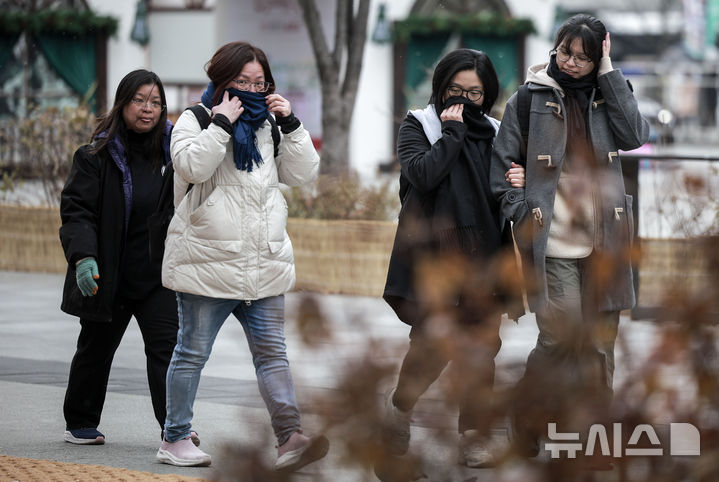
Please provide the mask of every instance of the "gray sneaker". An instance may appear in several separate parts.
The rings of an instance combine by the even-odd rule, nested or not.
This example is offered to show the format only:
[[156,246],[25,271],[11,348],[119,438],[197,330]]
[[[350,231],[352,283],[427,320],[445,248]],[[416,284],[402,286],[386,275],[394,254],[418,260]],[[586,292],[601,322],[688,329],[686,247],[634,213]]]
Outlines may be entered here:
[[482,437],[477,430],[468,430],[460,435],[459,444],[459,463],[471,468],[477,468],[494,467],[499,459],[503,457],[507,452],[509,448],[509,441],[507,436],[493,433],[488,437]]
[[397,387],[395,387],[386,395],[384,406],[384,418],[382,428],[382,439],[390,454],[395,455],[403,455],[407,453],[409,447],[410,435],[410,426],[411,412],[404,412],[399,409],[393,404],[392,399]]

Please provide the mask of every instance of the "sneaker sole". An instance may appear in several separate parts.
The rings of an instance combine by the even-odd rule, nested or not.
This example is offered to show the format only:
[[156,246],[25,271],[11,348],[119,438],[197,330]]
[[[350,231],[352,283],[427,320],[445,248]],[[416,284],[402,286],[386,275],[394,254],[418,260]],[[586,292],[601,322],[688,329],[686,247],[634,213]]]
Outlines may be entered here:
[[328,453],[329,447],[329,440],[324,436],[320,436],[313,439],[309,446],[300,454],[296,460],[288,462],[282,466],[275,466],[276,471],[285,473],[295,471],[311,463],[324,457]]
[[171,465],[187,467],[190,466],[207,466],[211,465],[211,457],[208,455],[206,459],[196,460],[178,459],[169,452],[161,449],[158,449],[156,456],[157,460],[163,463]]
[[64,440],[69,443],[81,445],[104,445],[105,441],[104,437],[96,437],[95,439],[79,438],[74,437],[70,431],[64,431]]

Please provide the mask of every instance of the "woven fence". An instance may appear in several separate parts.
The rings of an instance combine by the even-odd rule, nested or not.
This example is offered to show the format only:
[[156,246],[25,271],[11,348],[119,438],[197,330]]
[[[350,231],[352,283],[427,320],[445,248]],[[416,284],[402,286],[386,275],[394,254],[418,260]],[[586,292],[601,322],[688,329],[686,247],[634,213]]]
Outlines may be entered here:
[[67,265],[63,253],[59,238],[60,217],[58,208],[26,207],[0,205],[0,270],[58,273],[64,273]]
[[[318,292],[374,296],[380,296],[384,286],[396,225],[390,222],[317,220],[291,218],[288,222],[287,230],[293,242],[297,276],[296,289]],[[25,207],[0,205],[0,270],[58,273],[65,273],[66,265],[59,238],[60,217],[58,208]]]
[[[296,289],[324,293],[336,293],[371,296],[381,296],[384,285],[396,226],[393,222],[306,219],[290,218],[287,229],[293,243],[297,276]],[[660,306],[666,294],[678,287],[689,293],[703,293],[707,286],[715,287],[717,271],[716,258],[707,254],[718,251],[719,247],[710,240],[682,239],[642,239],[641,246],[639,305]],[[34,208],[0,205],[0,270],[64,273],[66,266],[58,235],[60,220],[58,208]]]

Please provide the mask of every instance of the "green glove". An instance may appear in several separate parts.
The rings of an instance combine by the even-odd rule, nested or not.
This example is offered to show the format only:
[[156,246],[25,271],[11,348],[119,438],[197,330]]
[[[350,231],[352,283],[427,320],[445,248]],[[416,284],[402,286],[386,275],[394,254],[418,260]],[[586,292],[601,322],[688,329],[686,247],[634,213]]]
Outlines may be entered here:
[[95,280],[99,279],[99,275],[97,263],[95,259],[90,257],[80,260],[76,265],[76,277],[78,286],[83,296],[92,296],[96,294],[98,289],[98,286]]

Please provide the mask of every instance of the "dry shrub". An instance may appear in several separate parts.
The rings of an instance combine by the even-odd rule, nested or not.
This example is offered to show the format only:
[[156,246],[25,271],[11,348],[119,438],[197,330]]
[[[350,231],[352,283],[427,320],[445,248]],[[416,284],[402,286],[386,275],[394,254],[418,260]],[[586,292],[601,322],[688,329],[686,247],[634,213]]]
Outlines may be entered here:
[[285,191],[288,204],[289,217],[323,219],[341,219],[388,220],[395,219],[399,210],[399,201],[395,185],[390,182],[385,182],[375,186],[363,186],[357,173],[338,175],[321,175],[316,182],[306,186],[291,188]]
[[59,109],[54,107],[41,111],[36,111],[24,119],[8,121],[3,126],[0,136],[0,167],[3,171],[3,190],[12,190],[17,178],[38,179],[42,182],[46,203],[51,206],[58,205],[60,192],[69,174],[73,155],[77,148],[88,141],[94,127],[95,116],[85,107]]

